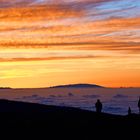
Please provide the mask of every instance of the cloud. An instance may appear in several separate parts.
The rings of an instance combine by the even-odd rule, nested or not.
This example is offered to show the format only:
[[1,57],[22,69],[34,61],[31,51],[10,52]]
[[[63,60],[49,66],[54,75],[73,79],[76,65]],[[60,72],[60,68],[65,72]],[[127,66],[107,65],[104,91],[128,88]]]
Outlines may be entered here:
[[58,0],[60,1],[56,0],[15,0],[11,1],[7,0],[0,0],[0,4],[3,6],[18,6],[16,5],[20,6],[25,5],[23,6],[28,5],[40,5],[38,4],[42,5],[44,4],[48,5],[52,4],[59,5],[74,4],[86,4],[90,3],[91,5],[91,3],[96,4],[104,2],[114,1],[116,0],[85,0],[87,1],[83,0],[71,0],[73,1],[69,0]]
[[75,95],[72,93],[68,93],[69,98],[70,97],[73,97]]
[[9,20],[17,21],[21,20],[24,21],[22,20],[34,21],[32,20],[36,21],[46,19],[46,20],[50,19],[54,19],[68,17],[66,18],[70,17],[81,16],[83,12],[77,11],[68,7],[65,7],[60,5],[56,6],[58,5],[40,5],[42,6],[38,5],[40,6],[23,7],[15,7],[4,9],[0,9],[0,15],[1,21],[11,21]]
[[128,98],[128,96],[120,94],[115,95],[113,98],[120,99]]
[[[116,7],[109,5],[105,5],[111,2],[115,2],[115,0],[87,0],[89,1],[82,0],[68,1],[62,0],[58,2],[58,1],[53,0],[49,2],[45,0],[40,2],[34,0],[26,1],[21,0],[19,1],[15,1],[11,2],[5,1],[0,1],[0,3],[12,3],[16,5],[19,3],[28,3],[28,6],[16,7],[12,6],[7,8],[0,8],[0,16],[1,20],[0,22],[1,26],[0,27],[0,31],[6,31],[5,34],[8,34],[7,31],[11,31],[10,38],[12,33],[16,33],[15,36],[20,36],[21,40],[25,37],[24,35],[32,37],[33,34],[38,35],[38,38],[42,38],[42,35],[49,37],[55,36],[60,38],[64,42],[67,37],[74,37],[79,39],[81,36],[81,39],[85,38],[87,39],[90,35],[90,40],[95,38],[96,39],[97,37],[101,39],[111,35],[111,38],[114,34],[118,34],[124,32],[123,36],[125,36],[125,33],[132,30],[137,30],[139,26],[140,19],[134,15],[134,17],[121,17],[119,12],[118,17],[115,15],[109,15],[108,17],[104,17],[104,15],[108,15],[110,11],[106,11],[106,9],[112,9],[112,14],[115,9],[122,12],[123,9],[127,9],[129,11],[133,6],[130,0],[126,0],[129,6],[120,7],[124,5],[120,1],[116,1],[116,5],[121,5]],[[85,5],[89,4],[87,9]],[[98,16],[103,18],[98,19],[97,15]],[[97,5],[98,4],[102,7],[98,7]],[[80,10],[78,6],[82,8]],[[23,34],[23,36],[20,35]]]
[[55,60],[59,60],[74,59],[82,59],[97,58],[102,58],[107,56],[96,56],[90,55],[88,56],[64,56],[60,57],[62,56],[56,57],[52,57],[54,56],[50,57],[36,58],[0,58],[0,62],[10,62],[25,61],[44,61]]
[[87,98],[99,98],[101,96],[97,95],[85,95],[82,97]]
[[[9,24],[0,27],[0,32],[1,30],[0,37],[1,35],[0,42],[0,48],[5,48],[9,47],[14,48],[42,48],[57,49],[58,47],[62,49],[71,49],[80,50],[78,49],[87,50],[112,50],[117,51],[115,50],[126,51],[130,51],[133,53],[138,52],[140,47],[140,38],[139,40],[140,34],[139,26],[140,18],[138,17],[136,18],[114,18],[103,20],[91,22],[82,23],[84,22],[82,22],[70,24],[65,24],[68,23],[58,19],[58,23],[55,23],[55,20],[50,23],[50,25],[45,25],[45,22],[36,24],[23,23],[19,22],[16,27],[12,25],[14,24]],[[61,25],[58,24],[60,21]]]

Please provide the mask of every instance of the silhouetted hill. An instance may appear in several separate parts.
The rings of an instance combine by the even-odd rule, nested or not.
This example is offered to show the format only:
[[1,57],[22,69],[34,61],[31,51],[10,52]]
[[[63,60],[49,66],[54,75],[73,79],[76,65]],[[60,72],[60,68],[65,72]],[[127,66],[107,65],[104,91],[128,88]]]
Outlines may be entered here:
[[71,84],[67,85],[61,85],[50,87],[51,88],[105,88],[103,87],[98,85],[92,84]]
[[41,133],[40,137],[41,136],[45,136],[47,139],[49,135],[51,138],[57,136],[65,137],[67,133],[67,137],[71,138],[75,135],[77,135],[79,139],[80,138],[86,137],[87,138],[85,140],[92,138],[90,137],[95,138],[95,136],[101,137],[104,132],[106,134],[115,133],[117,137],[121,132],[125,133],[126,132],[139,131],[140,127],[140,116],[135,114],[134,114],[130,116],[122,116],[103,113],[102,114],[98,114],[94,112],[79,109],[70,107],[62,107],[54,106],[42,105],[33,103],[29,103],[12,101],[4,100],[0,100],[0,127],[1,129],[6,131],[6,133],[13,131],[17,133],[20,130],[22,130],[24,136],[28,131],[33,136],[35,137],[40,131]]
[[14,112],[15,114],[15,112],[18,113],[29,113],[27,112],[32,113],[57,113],[64,112],[62,113],[69,112],[73,112],[71,113],[78,112],[90,112],[88,111],[82,110],[77,108],[67,107],[54,106],[50,105],[44,105],[35,103],[31,103],[16,101],[4,100],[0,100],[0,113]]
[[7,87],[0,87],[0,89],[11,89],[13,88]]

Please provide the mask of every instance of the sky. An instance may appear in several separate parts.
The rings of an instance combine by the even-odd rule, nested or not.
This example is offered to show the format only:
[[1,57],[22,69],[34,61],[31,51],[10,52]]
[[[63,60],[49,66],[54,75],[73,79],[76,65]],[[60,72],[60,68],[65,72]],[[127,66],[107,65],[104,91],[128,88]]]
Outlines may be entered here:
[[61,84],[82,83],[91,83],[102,85],[108,87],[140,87],[140,11],[140,0],[58,0],[0,0],[0,86],[19,88],[47,87]]

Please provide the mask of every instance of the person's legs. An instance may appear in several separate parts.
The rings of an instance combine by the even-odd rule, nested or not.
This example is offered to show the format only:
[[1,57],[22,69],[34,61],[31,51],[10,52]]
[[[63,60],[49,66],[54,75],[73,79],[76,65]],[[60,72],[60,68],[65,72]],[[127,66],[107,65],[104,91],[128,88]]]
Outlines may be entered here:
[[100,113],[100,111],[98,107],[96,111],[98,113]]

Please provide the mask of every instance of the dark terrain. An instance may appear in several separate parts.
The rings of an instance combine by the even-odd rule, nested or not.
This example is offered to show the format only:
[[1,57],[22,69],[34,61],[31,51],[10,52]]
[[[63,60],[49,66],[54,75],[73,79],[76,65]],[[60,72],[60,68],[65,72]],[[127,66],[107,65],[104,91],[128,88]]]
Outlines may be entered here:
[[43,134],[41,135],[51,135],[52,137],[58,135],[65,136],[62,134],[68,134],[70,138],[71,137],[75,134],[79,136],[80,137],[88,137],[84,139],[87,139],[92,136],[93,137],[96,135],[102,136],[105,132],[107,136],[111,133],[117,134],[115,135],[117,136],[121,133],[135,132],[139,131],[140,127],[140,116],[135,114],[133,114],[129,116],[125,116],[113,115],[104,113],[98,114],[94,112],[88,111],[83,110],[74,108],[66,107],[49,106],[31,103],[17,102],[16,101],[0,100],[0,128],[5,131],[8,132],[13,131],[17,132],[20,130],[26,134],[27,132],[31,134],[32,133],[35,135],[39,133],[40,130]]
[[51,88],[104,88],[104,87],[99,85],[93,84],[71,84],[67,85],[62,85],[50,87]]

